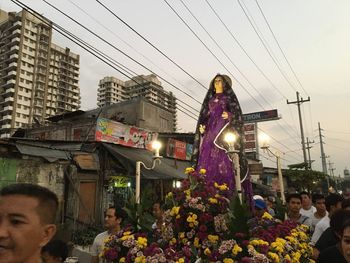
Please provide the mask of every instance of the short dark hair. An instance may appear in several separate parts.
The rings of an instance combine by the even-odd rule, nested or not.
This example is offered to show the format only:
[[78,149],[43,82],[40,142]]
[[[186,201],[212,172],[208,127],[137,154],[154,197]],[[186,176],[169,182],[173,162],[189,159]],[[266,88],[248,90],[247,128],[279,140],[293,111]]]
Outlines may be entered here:
[[293,194],[289,194],[286,199],[287,203],[289,203],[292,198],[299,199],[301,202],[301,194],[297,193],[291,193]]
[[115,206],[109,206],[108,209],[114,209],[114,216],[117,218],[122,219],[122,222],[126,217],[126,213],[121,207]]
[[333,231],[338,234],[341,235],[343,228],[342,228],[345,221],[350,218],[350,211],[348,210],[343,210],[341,209],[333,213],[330,218],[330,226]]
[[306,191],[302,191],[301,193],[300,191],[300,196],[303,195],[307,195],[310,199],[310,193]]
[[328,212],[330,211],[330,207],[332,206],[336,206],[338,203],[343,201],[343,197],[341,195],[333,193],[329,194],[325,199],[325,202],[326,208]]
[[17,184],[12,184],[5,187],[0,190],[0,197],[15,195],[22,195],[34,198],[38,200],[39,204],[37,209],[36,209],[39,215],[41,222],[51,224],[55,223],[56,214],[58,209],[58,199],[55,193],[48,189],[44,187],[35,184],[25,183],[15,183]]
[[345,228],[350,227],[350,219],[346,218],[348,219],[344,220],[344,221],[341,228],[341,232],[340,233],[342,237],[343,235],[343,231],[344,233]]
[[312,195],[312,202],[315,204],[318,200],[325,199],[325,196],[322,194],[320,194],[316,193]]
[[52,240],[44,246],[41,251],[41,253],[46,252],[51,256],[57,258],[61,258],[62,262],[63,260],[64,262],[68,255],[68,247],[66,243],[60,240]]

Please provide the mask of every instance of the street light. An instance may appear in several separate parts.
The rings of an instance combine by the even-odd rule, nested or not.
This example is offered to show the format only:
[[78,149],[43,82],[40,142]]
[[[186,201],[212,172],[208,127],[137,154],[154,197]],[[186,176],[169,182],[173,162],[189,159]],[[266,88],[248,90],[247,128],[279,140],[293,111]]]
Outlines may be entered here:
[[282,172],[281,163],[280,151],[273,152],[268,148],[270,147],[268,143],[269,139],[268,135],[264,134],[260,134],[259,138],[262,142],[262,144],[261,149],[262,149],[271,157],[276,157],[277,167],[278,173],[278,177],[281,194],[281,198],[283,203],[285,203],[285,197],[284,188]]
[[242,196],[241,185],[240,168],[238,150],[235,150],[235,149],[234,145],[237,139],[237,135],[233,132],[229,132],[225,134],[224,139],[227,143],[229,147],[227,153],[229,154],[229,158],[232,160],[233,168],[235,172],[235,183],[236,193],[238,194],[241,204],[242,202]]
[[151,167],[147,167],[146,164],[140,161],[136,161],[136,177],[135,194],[136,204],[139,205],[140,203],[140,191],[141,185],[140,187],[141,175],[141,164],[145,169],[149,170],[153,170],[155,168],[157,161],[160,165],[162,156],[159,155],[159,151],[162,145],[161,144],[159,141],[154,141],[152,144],[152,149],[154,150],[154,154]]

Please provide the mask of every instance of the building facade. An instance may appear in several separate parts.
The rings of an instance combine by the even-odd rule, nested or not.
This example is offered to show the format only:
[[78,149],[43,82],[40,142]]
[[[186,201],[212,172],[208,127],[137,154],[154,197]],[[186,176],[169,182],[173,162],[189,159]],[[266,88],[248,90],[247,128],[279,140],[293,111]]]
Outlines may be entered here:
[[73,53],[67,48],[63,48],[52,43],[52,29],[49,23],[32,15],[26,11],[7,13],[0,9],[0,137],[9,137],[17,128],[30,126],[34,123],[43,124],[46,118],[54,115],[77,110],[80,108],[80,91],[78,83],[79,79],[79,55]]
[[[176,130],[177,121],[176,102],[176,98],[172,92],[165,91],[156,75],[153,74],[149,75],[141,75],[134,77],[130,80],[124,82],[114,77],[106,77],[99,82],[97,106],[102,107],[129,100],[136,100],[142,98],[144,98],[170,113],[170,120],[159,120],[165,122],[170,122],[174,125],[173,130]],[[165,123],[161,125],[165,127],[169,124]]]

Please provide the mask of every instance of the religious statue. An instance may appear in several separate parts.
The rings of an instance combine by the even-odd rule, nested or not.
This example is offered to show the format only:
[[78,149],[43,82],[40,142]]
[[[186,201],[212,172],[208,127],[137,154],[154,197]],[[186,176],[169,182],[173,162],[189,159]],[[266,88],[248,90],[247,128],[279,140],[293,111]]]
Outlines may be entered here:
[[251,185],[248,176],[248,170],[247,161],[244,154],[244,138],[242,112],[237,98],[231,87],[232,83],[228,76],[218,74],[211,82],[207,93],[204,99],[197,124],[194,144],[193,149],[192,161],[197,170],[206,169],[206,177],[208,181],[215,182],[219,184],[226,184],[232,192],[235,185],[233,164],[228,154],[228,145],[224,139],[225,135],[228,131],[233,132],[237,135],[237,140],[235,143],[235,148],[238,152],[240,163],[240,171],[243,184],[242,185],[245,193],[251,195]]

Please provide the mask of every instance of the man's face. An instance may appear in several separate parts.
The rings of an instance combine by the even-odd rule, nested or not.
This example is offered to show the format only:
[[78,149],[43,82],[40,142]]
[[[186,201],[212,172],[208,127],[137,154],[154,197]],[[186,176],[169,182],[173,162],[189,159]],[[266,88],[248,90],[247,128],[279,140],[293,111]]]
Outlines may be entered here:
[[14,263],[37,262],[39,261],[41,247],[47,243],[55,233],[56,229],[55,225],[42,223],[37,211],[39,202],[36,198],[20,195],[11,195],[0,197],[0,263]]
[[302,205],[303,207],[307,207],[311,206],[311,200],[309,196],[305,194],[302,194],[301,197],[302,201]]
[[161,219],[163,215],[163,212],[161,208],[159,203],[155,203],[153,206],[153,211],[152,209],[153,216],[157,219]]
[[344,230],[343,235],[341,241],[341,245],[343,254],[346,261],[346,262],[350,262],[350,227],[346,227]]
[[318,213],[324,213],[326,212],[325,199],[318,199],[317,201],[316,199],[315,206],[315,207]]
[[288,208],[290,212],[295,213],[299,213],[299,212],[301,208],[301,200],[298,198],[291,198],[288,204]]
[[110,208],[106,211],[105,220],[105,226],[108,230],[112,231],[120,227],[121,220],[115,216],[115,210],[114,208]]

